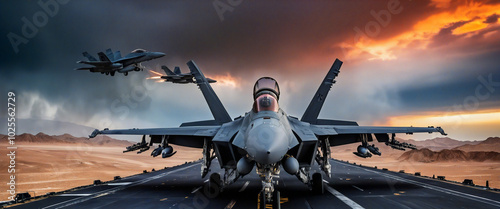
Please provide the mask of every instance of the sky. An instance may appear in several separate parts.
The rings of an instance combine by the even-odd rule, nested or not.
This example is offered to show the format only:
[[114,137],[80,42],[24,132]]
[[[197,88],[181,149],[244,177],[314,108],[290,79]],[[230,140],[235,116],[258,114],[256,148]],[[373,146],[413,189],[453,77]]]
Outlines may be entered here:
[[[212,119],[211,114],[197,86],[155,82],[150,71],[162,72],[160,65],[178,66],[187,73],[186,61],[194,60],[206,76],[219,80],[213,86],[232,118],[243,114],[252,108],[252,86],[259,77],[270,76],[277,80],[281,88],[280,107],[291,116],[301,117],[321,81],[336,58],[344,61],[341,70],[320,114],[320,118],[357,121],[361,125],[398,126],[442,126],[451,138],[459,140],[483,140],[491,136],[500,136],[500,3],[496,1],[453,1],[443,0],[421,1],[404,0],[356,1],[248,1],[244,0],[184,1],[109,1],[45,0],[41,1],[0,1],[1,28],[0,91],[2,100],[7,100],[7,91],[16,92],[16,117],[26,119],[38,119],[68,122],[101,129],[175,127],[184,122]],[[73,69],[84,66],[75,62],[84,59],[82,52],[86,51],[94,55],[109,48],[121,51],[123,55],[137,48],[166,53],[165,57],[142,63],[149,70],[112,77]],[[437,134],[417,134],[403,138],[424,139],[438,137]],[[7,109],[2,103],[0,116],[6,117]]]

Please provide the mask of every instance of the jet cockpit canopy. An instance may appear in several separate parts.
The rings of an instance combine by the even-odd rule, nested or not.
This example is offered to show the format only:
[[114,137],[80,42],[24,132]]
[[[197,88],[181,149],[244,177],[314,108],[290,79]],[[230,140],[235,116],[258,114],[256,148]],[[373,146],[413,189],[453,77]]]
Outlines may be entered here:
[[254,112],[267,111],[272,111],[277,112],[279,109],[278,101],[280,93],[278,84],[274,78],[268,77],[265,77],[258,79],[254,86],[254,90],[253,94],[254,98],[254,104],[253,108]]
[[254,99],[257,99],[260,95],[265,94],[269,94],[273,95],[276,99],[277,100],[279,100],[280,90],[279,91],[279,86],[276,80],[270,77],[262,77],[255,82],[253,93]]

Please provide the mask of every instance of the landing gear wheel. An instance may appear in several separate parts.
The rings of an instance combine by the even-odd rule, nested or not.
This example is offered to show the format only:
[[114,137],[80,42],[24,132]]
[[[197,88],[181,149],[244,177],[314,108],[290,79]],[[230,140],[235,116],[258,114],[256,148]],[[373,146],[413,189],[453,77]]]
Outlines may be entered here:
[[128,72],[125,72],[124,75],[127,76],[128,74]]
[[116,75],[115,74],[114,70],[113,72],[110,72],[111,77],[112,76]]
[[213,198],[217,197],[220,192],[221,185],[221,181],[220,176],[218,173],[212,173],[210,176],[209,181],[205,183],[204,188],[204,192],[209,198]]
[[259,199],[259,208],[261,209],[265,209],[266,207],[266,198],[267,200],[266,195],[264,190],[260,192]]
[[280,206],[280,193],[279,191],[275,189],[273,193],[272,202],[272,208],[274,209],[278,209],[282,208]]
[[324,192],[324,188],[322,174],[320,173],[314,173],[312,176],[312,189],[314,193],[319,194],[323,194]]
[[109,75],[109,72],[105,72],[106,75]]

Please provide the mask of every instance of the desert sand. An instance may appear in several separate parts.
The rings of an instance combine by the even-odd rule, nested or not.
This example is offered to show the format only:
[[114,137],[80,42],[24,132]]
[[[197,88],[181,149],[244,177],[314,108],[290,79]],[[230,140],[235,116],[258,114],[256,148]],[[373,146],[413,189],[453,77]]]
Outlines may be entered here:
[[[181,164],[201,158],[201,149],[182,147],[173,145],[174,149],[179,152],[170,158],[163,159],[159,157],[154,158],[150,156],[151,149],[141,154],[134,152],[122,153],[124,147],[109,147],[91,146],[87,144],[43,144],[25,143],[18,146],[16,153],[16,192],[34,191],[36,195],[41,195],[50,192],[62,191],[79,186],[92,184],[94,179],[98,179],[104,181],[112,180],[115,176],[128,176],[140,173],[144,170],[160,169]],[[7,172],[8,163],[6,159],[7,149],[1,149],[0,154],[4,158],[0,162],[0,167],[5,168],[5,172],[0,172],[0,182],[4,182],[0,192],[0,200],[7,200],[8,196],[6,183],[10,175]],[[2,144],[4,148],[7,144]]]

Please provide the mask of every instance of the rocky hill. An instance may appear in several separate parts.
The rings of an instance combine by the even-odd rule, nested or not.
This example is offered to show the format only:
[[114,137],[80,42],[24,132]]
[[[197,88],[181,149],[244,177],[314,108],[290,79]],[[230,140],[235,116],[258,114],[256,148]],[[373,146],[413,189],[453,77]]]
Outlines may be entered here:
[[493,161],[500,162],[500,153],[496,152],[491,152],[480,151],[468,152],[460,150],[451,150],[447,149],[436,152],[426,148],[422,148],[424,149],[413,150],[403,153],[397,160],[405,161],[422,162],[426,163],[435,162],[447,162],[470,161],[482,162],[487,161]]
[[446,149],[453,149],[453,148],[465,145],[475,145],[480,143],[482,141],[461,141],[453,139],[446,137],[436,137],[438,138],[423,140],[425,141],[407,140],[401,140],[399,141],[404,141],[408,143],[416,145],[418,149],[425,148],[429,149],[433,151],[438,151]]
[[500,152],[500,137],[490,137],[483,141],[478,144],[470,144],[459,146],[452,149],[454,150],[460,150],[468,152],[475,151],[487,151]]

